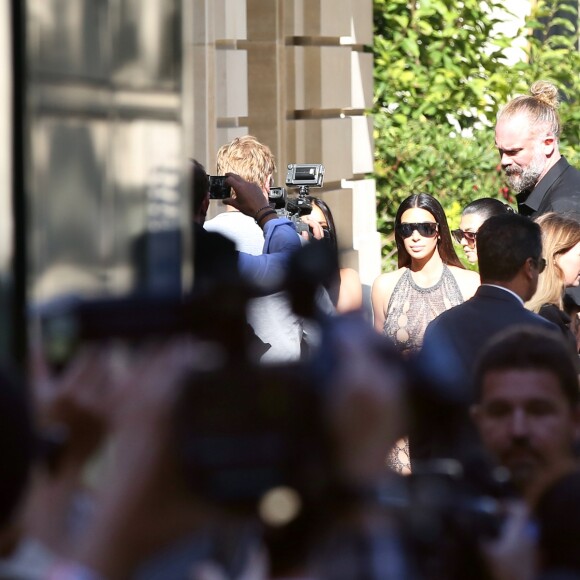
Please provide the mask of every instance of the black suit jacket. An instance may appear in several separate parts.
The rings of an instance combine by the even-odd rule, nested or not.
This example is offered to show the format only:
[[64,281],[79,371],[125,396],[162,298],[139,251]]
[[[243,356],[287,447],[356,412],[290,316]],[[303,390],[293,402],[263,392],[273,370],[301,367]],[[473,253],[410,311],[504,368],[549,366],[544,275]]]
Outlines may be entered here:
[[571,213],[580,214],[580,171],[569,165],[566,158],[562,157],[538,183],[529,195],[525,196],[521,194],[517,196],[518,208],[519,213],[533,218],[551,211],[559,213]]
[[483,284],[477,290],[474,296],[465,302],[442,313],[429,324],[424,337],[423,349],[427,355],[429,350],[445,348],[452,349],[465,377],[470,376],[477,358],[483,347],[491,338],[507,328],[517,325],[532,325],[559,331],[558,327],[544,318],[526,309],[516,297],[508,291],[499,287]]
[[[430,389],[426,396],[419,394],[415,406],[418,410],[411,431],[411,457],[413,461],[444,457],[455,457],[464,458],[479,441],[469,415],[469,408],[475,401],[472,377],[477,360],[484,346],[499,333],[512,327],[524,325],[545,328],[560,334],[560,329],[553,323],[526,309],[516,297],[505,289],[483,284],[471,299],[442,313],[429,324],[426,330],[422,348],[418,356],[418,368],[423,377],[423,389]],[[427,399],[428,404],[421,404]]]

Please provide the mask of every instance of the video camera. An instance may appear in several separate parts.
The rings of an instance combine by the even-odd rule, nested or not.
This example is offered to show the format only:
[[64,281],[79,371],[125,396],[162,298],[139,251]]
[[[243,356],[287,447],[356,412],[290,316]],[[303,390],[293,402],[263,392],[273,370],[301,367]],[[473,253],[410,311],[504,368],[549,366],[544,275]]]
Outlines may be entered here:
[[[45,354],[51,367],[57,372],[64,369],[81,344],[113,340],[132,349],[148,342],[179,335],[191,335],[211,343],[216,356],[207,360],[208,366],[185,380],[174,408],[175,447],[184,475],[192,490],[202,498],[243,516],[259,517],[267,524],[276,525],[276,510],[268,506],[269,490],[298,500],[297,512],[288,516],[288,521],[310,509],[336,480],[335,457],[328,435],[324,409],[324,393],[313,384],[308,371],[302,363],[258,365],[252,355],[253,345],[249,343],[245,306],[252,289],[229,280],[225,283],[219,281],[200,295],[174,296],[133,295],[124,297],[94,298],[63,297],[48,304],[42,304],[34,314],[40,323]],[[292,272],[297,292],[304,294],[314,276],[307,272]],[[227,352],[236,353],[238,358],[228,357]]]
[[[177,453],[189,486],[197,495],[238,515],[261,519],[267,525],[283,525],[299,516],[302,510],[320,500],[320,493],[331,486],[336,477],[323,408],[323,397],[308,378],[304,365],[297,363],[229,366],[213,371],[197,373],[184,386],[174,408],[174,422]],[[289,513],[282,522],[268,502],[268,497],[277,494],[291,502],[296,501],[293,513]]]
[[418,577],[451,580],[462,580],[466,578],[481,580],[489,578],[481,559],[480,547],[482,542],[497,539],[503,530],[507,517],[505,501],[516,496],[507,470],[491,465],[487,458],[476,454],[468,460],[437,459],[413,465],[413,472],[405,478],[405,487],[387,491],[378,498],[383,509],[396,517],[407,547],[416,563]]
[[308,198],[310,186],[318,188],[322,187],[324,179],[324,166],[321,164],[289,164],[287,167],[287,172],[285,184],[288,187],[298,188],[298,194],[290,197],[285,188],[279,187],[274,187],[270,189],[269,200],[270,204],[277,212],[280,216],[285,217],[293,221],[298,232],[309,231],[308,226],[301,219],[302,216],[311,214],[312,206]]

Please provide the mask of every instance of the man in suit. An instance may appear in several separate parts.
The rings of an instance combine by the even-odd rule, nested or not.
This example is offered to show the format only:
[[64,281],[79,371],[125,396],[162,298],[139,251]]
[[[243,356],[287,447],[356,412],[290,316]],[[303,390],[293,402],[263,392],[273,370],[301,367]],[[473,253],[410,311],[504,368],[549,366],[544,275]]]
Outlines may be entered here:
[[500,156],[501,164],[507,176],[508,182],[512,189],[516,193],[519,213],[533,218],[551,211],[561,212],[580,212],[580,171],[572,167],[559,151],[559,138],[561,130],[561,123],[557,110],[559,103],[558,89],[551,83],[544,81],[536,81],[530,88],[530,94],[517,96],[504,107],[498,115],[495,133],[495,140]]
[[[475,364],[482,349],[491,338],[509,327],[523,325],[539,327],[560,332],[556,325],[524,308],[524,302],[530,299],[536,290],[539,274],[546,265],[542,255],[541,229],[535,222],[515,213],[509,213],[488,218],[478,231],[477,242],[481,285],[471,299],[446,311],[432,321],[426,330],[422,349],[418,357],[421,370],[436,389],[444,389],[441,396],[454,404],[451,412],[442,414],[439,425],[433,425],[434,417],[418,418],[415,438],[415,452],[411,449],[412,456],[425,458],[456,455],[455,445],[473,443],[474,430],[468,418],[468,408],[473,402],[472,377]],[[465,430],[465,436],[458,435]]]

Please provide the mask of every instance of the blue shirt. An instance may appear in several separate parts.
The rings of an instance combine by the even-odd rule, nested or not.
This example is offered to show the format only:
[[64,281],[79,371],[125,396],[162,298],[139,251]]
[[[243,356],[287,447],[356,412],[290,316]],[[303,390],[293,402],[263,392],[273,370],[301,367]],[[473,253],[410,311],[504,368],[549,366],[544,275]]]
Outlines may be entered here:
[[262,255],[253,255],[241,252],[237,255],[240,274],[253,284],[269,289],[280,285],[284,277],[288,260],[292,252],[300,248],[301,243],[293,222],[285,218],[277,218],[267,222],[264,226],[264,242]]

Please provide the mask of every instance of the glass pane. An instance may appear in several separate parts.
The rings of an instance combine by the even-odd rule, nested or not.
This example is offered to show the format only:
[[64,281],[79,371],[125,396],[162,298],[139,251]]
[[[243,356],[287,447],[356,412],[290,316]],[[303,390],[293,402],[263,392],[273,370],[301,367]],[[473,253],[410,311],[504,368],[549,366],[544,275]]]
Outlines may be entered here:
[[181,43],[179,22],[177,16],[176,0],[124,0],[111,5],[113,58],[112,65],[112,76],[116,84],[123,86],[138,87],[174,88],[179,85],[180,47]]
[[108,39],[108,3],[104,0],[83,1],[77,0],[28,0],[27,5],[28,22],[27,27],[30,71],[97,80],[106,80],[109,74],[110,46]]
[[108,128],[103,121],[53,118],[37,118],[32,131],[31,142],[33,164],[32,173],[31,224],[30,251],[32,258],[30,281],[32,285],[32,295],[35,299],[52,297],[57,294],[72,292],[89,292],[98,290],[102,284],[101,273],[103,254],[100,242],[102,222],[101,217],[106,175],[105,159]]

